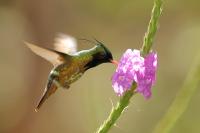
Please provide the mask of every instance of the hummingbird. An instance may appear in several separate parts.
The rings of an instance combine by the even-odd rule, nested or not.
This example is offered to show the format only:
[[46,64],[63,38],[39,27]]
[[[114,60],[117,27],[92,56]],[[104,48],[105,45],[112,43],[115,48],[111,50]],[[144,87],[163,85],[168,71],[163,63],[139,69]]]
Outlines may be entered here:
[[30,43],[26,42],[25,43],[31,51],[40,56],[48,61],[52,64],[53,64],[53,69],[50,71],[44,91],[41,98],[36,107],[35,110],[37,112],[43,104],[58,88],[69,89],[71,84],[78,80],[88,69],[93,68],[103,63],[110,63],[117,64],[117,61],[113,60],[113,58],[112,54],[108,48],[101,42],[95,39],[95,46],[90,49],[87,50],[77,51],[77,42],[75,38],[71,36],[63,34],[61,34],[55,38],[54,49],[44,48],[38,46]]

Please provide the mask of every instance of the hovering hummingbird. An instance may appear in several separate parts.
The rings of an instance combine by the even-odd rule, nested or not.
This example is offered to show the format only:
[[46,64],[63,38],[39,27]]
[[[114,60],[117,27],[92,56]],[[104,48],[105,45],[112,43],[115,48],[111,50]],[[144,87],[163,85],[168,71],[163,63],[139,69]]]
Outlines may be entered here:
[[42,48],[33,44],[32,44],[25,42],[26,45],[36,54],[42,57],[48,61],[53,64],[53,68],[50,73],[48,77],[47,83],[43,94],[41,99],[38,104],[35,110],[38,111],[39,109],[48,97],[54,93],[58,88],[62,88],[66,89],[70,88],[71,83],[72,83],[79,79],[84,73],[87,70],[103,63],[110,63],[117,64],[117,62],[113,60],[113,57],[109,49],[105,47],[105,45],[99,41],[96,40],[96,44],[93,48],[86,50],[84,50],[77,52],[77,43],[76,39],[68,35],[60,34],[55,40],[54,46],[55,50],[46,48]]

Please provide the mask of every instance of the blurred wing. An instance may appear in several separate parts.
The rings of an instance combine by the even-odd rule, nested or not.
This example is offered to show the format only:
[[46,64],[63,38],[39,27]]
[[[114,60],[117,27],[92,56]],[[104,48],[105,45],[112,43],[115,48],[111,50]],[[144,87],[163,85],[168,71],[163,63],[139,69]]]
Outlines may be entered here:
[[55,49],[56,50],[60,52],[62,52],[68,54],[73,54],[77,52],[77,42],[75,38],[71,36],[63,34],[58,34],[56,38],[55,37],[55,41],[54,45]]
[[33,44],[26,42],[24,43],[36,54],[42,57],[53,64],[55,66],[56,66],[64,62],[64,59],[61,52],[60,54],[59,52],[48,49],[42,48]]

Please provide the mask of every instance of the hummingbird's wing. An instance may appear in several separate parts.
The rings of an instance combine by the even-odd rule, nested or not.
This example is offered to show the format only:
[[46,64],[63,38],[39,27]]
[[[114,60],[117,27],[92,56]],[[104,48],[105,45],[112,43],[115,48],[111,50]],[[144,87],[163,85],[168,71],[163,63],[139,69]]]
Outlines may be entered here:
[[69,56],[65,54],[60,52],[44,48],[40,47],[30,43],[26,42],[24,43],[36,54],[42,57],[53,64],[55,66],[56,66],[63,63],[66,59],[66,56]]
[[75,54],[77,51],[77,41],[74,37],[64,34],[60,33],[60,35],[59,33],[55,39],[54,47],[55,49],[56,50],[60,52],[62,52],[68,54]]

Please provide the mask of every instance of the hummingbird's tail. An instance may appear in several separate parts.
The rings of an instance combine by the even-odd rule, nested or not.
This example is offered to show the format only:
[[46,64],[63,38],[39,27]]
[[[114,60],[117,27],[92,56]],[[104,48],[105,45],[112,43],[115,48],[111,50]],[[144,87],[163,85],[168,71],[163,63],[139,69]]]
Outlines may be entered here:
[[57,89],[57,86],[51,81],[49,81],[47,85],[47,88],[45,89],[41,99],[38,104],[36,108],[35,109],[36,112],[38,112],[38,111],[46,100],[47,100],[49,96],[53,94]]
[[42,97],[37,106],[35,109],[36,112],[38,112],[38,111],[48,97],[46,92]]

